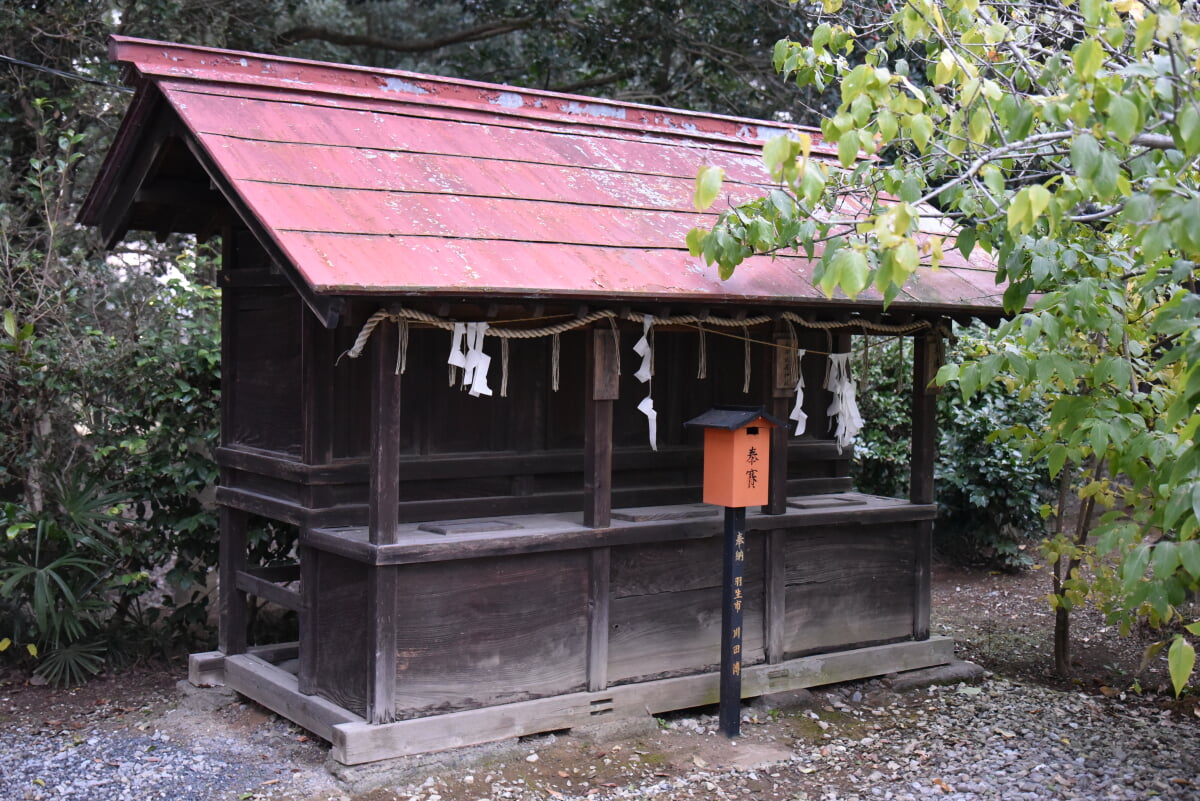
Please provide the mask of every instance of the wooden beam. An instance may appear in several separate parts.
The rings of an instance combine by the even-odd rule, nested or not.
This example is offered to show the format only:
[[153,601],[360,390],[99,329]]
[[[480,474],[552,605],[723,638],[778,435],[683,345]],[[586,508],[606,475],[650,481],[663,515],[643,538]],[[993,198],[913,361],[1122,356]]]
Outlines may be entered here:
[[297,686],[300,693],[310,695],[316,693],[318,663],[317,656],[320,633],[316,611],[318,601],[316,593],[319,582],[320,559],[322,555],[318,550],[302,542],[297,547],[301,570],[300,591],[302,604],[299,613],[299,668],[297,676]]
[[[771,371],[771,393],[766,410],[779,419],[787,421],[795,392],[795,361],[793,353],[787,348],[788,338],[781,328],[784,323],[778,322],[774,338],[775,348],[770,348],[765,360],[767,368]],[[770,450],[769,501],[760,508],[763,514],[782,514],[787,510],[788,480],[788,442],[790,434],[789,427],[784,425],[772,429],[770,433],[771,446]]]
[[192,136],[188,135],[183,138],[189,149],[219,191],[270,258],[279,266],[300,297],[326,328],[335,328],[346,302],[343,297],[317,294],[295,267],[286,253],[275,241],[253,211],[242,199],[229,180],[204,149]]
[[[312,315],[304,315],[301,321],[301,343],[302,445],[302,460],[309,465],[321,465],[333,462],[333,429],[334,385],[333,370],[336,359],[333,332],[326,329]],[[310,498],[309,507],[315,505]]]
[[397,662],[396,613],[399,568],[394,566],[373,566],[368,569],[366,620],[347,623],[366,626],[368,632],[366,657],[368,662],[366,721],[375,724],[392,722],[395,716],[396,666]]
[[398,347],[395,323],[383,322],[376,329],[369,346],[372,352],[371,395],[370,401],[372,434],[370,477],[369,516],[370,542],[379,545],[395,543],[399,518],[399,473],[401,426],[401,376],[395,374],[395,364]]
[[237,588],[245,593],[293,611],[301,612],[302,606],[301,596],[298,591],[283,587],[271,581],[257,576],[248,571],[238,571],[235,579]]
[[764,585],[765,600],[764,605],[764,638],[766,659],[769,664],[778,664],[782,662],[785,648],[786,590],[786,577],[785,546],[788,532],[784,530],[774,530],[765,534]]
[[[356,722],[333,725],[332,757],[342,764],[356,764],[409,755],[439,751],[603,721],[640,718],[663,712],[713,704],[719,696],[719,676],[716,672],[618,686],[599,692],[584,692],[412,719],[379,726]],[[953,659],[953,639],[938,637],[921,643],[908,642],[798,658],[779,665],[760,664],[743,668],[742,698],[865,678],[948,663]],[[255,698],[271,708],[272,704]]]
[[[188,681],[196,687],[213,686],[222,686],[225,682],[225,666],[226,656],[221,650],[188,654]],[[246,653],[257,657],[269,663],[274,664],[296,658],[300,652],[297,642],[267,644],[248,647]]]
[[[933,504],[935,500],[934,474],[937,446],[937,391],[933,383],[941,363],[943,342],[940,334],[935,330],[920,335],[915,339],[912,414],[912,458],[910,466],[910,500],[915,504]],[[917,525],[917,531],[913,538],[914,558],[913,635],[916,640],[929,638],[930,622],[933,521],[923,521]]]
[[247,645],[247,602],[246,593],[238,587],[238,575],[246,568],[247,530],[248,516],[245,512],[221,505],[219,515],[220,522],[219,575],[219,649],[227,655],[245,653]]
[[611,330],[595,328],[588,331],[589,341],[586,346],[585,389],[584,499],[584,524],[590,527],[605,527],[609,525],[612,505],[613,425],[613,405],[619,394],[619,374],[617,370],[619,341]]
[[611,550],[607,548],[596,548],[590,552],[588,600],[588,628],[587,683],[589,691],[599,691],[605,689],[608,683],[607,671],[608,663],[610,591],[611,569]]
[[253,655],[245,654],[227,658],[224,665],[226,685],[325,739],[333,740],[335,726],[362,722],[362,718],[318,696],[300,694],[297,688],[296,678],[291,674]]
[[173,114],[157,116],[149,131],[143,136],[136,151],[100,215],[99,226],[106,248],[110,249],[124,237],[129,223],[129,213],[136,196],[159,162],[170,139],[178,134],[178,120]]
[[910,472],[910,500],[915,503],[933,503],[935,498],[934,485],[934,467],[937,445],[937,389],[932,385],[940,366],[942,339],[937,332],[927,332],[915,337],[913,368],[912,437]]

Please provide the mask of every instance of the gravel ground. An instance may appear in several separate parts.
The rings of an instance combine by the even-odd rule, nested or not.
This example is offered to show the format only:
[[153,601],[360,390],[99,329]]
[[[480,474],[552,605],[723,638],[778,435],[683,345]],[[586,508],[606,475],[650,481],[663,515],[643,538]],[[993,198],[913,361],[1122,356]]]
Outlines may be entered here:
[[585,732],[560,733],[448,755],[439,761],[403,762],[388,769],[351,770],[336,779],[325,769],[326,747],[290,724],[258,708],[221,693],[148,703],[140,709],[80,714],[69,721],[22,721],[10,714],[0,732],[0,798],[111,801],[122,799],[345,801],[476,801],[480,799],[764,799],[798,801],[865,799],[1200,799],[1200,722],[1139,699],[1066,692],[991,677],[982,682],[893,692],[886,681],[859,682],[812,693],[802,692],[747,708],[742,737],[733,744],[718,734],[714,715],[692,713],[660,718],[654,728],[613,740]]

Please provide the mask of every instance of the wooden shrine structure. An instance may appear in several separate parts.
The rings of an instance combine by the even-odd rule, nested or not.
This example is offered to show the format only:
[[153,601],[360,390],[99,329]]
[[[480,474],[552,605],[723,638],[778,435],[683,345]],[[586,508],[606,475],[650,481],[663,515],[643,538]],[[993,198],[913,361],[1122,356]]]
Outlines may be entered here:
[[[952,642],[929,636],[930,540],[933,517],[934,399],[930,389],[948,319],[1001,316],[994,268],[950,253],[939,271],[922,271],[886,310],[878,294],[830,300],[814,287],[804,255],[750,258],[729,282],[686,252],[685,232],[714,218],[692,208],[693,179],[701,163],[724,167],[729,201],[749,200],[769,188],[760,146],[785,129],[775,124],[411,74],[115,37],[110,51],[137,92],[80,216],[114,244],[132,230],[220,237],[222,252],[222,437],[220,451],[220,651],[191,658],[192,680],[225,683],[332,742],[334,758],[349,764],[715,702],[720,654],[721,511],[700,503],[702,433],[682,424],[715,405],[752,404],[786,420],[803,377],[806,433],[770,432],[771,499],[747,515],[742,687],[746,696],[931,666],[951,659]],[[877,498],[855,492],[848,475],[852,449],[834,442],[825,380],[830,359],[861,335],[907,337],[914,343],[911,498]],[[254,515],[297,529],[295,564],[249,565],[245,532]],[[250,597],[298,612],[299,643],[247,643],[247,607]]]

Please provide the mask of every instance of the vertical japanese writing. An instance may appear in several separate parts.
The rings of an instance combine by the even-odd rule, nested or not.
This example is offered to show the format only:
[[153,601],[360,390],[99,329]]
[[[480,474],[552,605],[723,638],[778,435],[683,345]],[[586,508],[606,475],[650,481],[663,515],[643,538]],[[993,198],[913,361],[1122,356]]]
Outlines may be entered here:
[[747,488],[751,489],[756,488],[758,480],[758,470],[756,466],[760,459],[757,449],[753,446],[750,446],[747,452],[745,462],[748,467],[746,471],[747,483]]

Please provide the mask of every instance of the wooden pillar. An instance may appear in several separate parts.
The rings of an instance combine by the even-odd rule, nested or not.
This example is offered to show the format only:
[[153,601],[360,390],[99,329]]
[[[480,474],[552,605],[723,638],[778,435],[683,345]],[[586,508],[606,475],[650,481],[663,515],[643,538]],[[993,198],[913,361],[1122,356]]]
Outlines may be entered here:
[[395,374],[395,365],[398,346],[395,323],[384,322],[377,327],[370,343],[373,354],[371,380],[371,438],[369,518],[369,540],[377,546],[396,542],[399,514],[399,477],[401,418],[401,376]]
[[594,548],[590,553],[588,599],[588,628],[587,683],[589,692],[597,692],[607,688],[610,583],[611,579],[611,548]]
[[[912,412],[912,438],[910,472],[910,501],[915,504],[930,504],[935,503],[934,476],[937,442],[937,390],[932,384],[941,363],[942,339],[937,331],[928,331],[915,337]],[[929,638],[931,587],[931,560],[933,521],[920,522],[914,539],[915,563],[913,637],[919,641]]]
[[764,577],[765,611],[764,619],[765,635],[765,659],[770,664],[778,664],[784,661],[784,637],[786,585],[785,547],[787,534],[786,530],[771,530],[765,534],[765,568]]
[[588,333],[590,341],[586,344],[585,391],[584,499],[583,524],[595,528],[607,527],[611,521],[612,491],[612,448],[613,402],[619,397],[619,375],[617,371],[619,340],[611,329],[591,329]]
[[301,345],[302,383],[302,461],[309,465],[331,463],[333,456],[333,421],[334,387],[333,369],[336,359],[334,344],[334,332],[326,329],[317,317],[306,310],[302,315]]
[[[372,339],[371,397],[372,439],[370,466],[369,541],[374,545],[395,544],[399,518],[399,479],[401,416],[401,377],[395,373],[398,344],[395,323],[380,323]],[[366,720],[371,723],[385,723],[394,720],[396,672],[396,617],[398,578],[398,566],[369,565],[367,572],[367,613],[366,617],[368,670]]]
[[316,549],[302,545],[297,548],[301,574],[300,580],[301,606],[299,613],[299,667],[297,677],[297,689],[301,693],[310,695],[316,693],[317,665],[317,648],[320,635],[317,619],[317,589],[319,582],[320,553]]
[[237,574],[246,569],[247,551],[247,512],[222,505],[219,512],[220,528],[219,571],[219,650],[227,656],[244,653],[247,649],[247,594],[237,588]]
[[[771,395],[765,411],[787,422],[794,396],[796,366],[794,355],[787,346],[789,339],[781,329],[783,321],[777,323],[774,338],[775,347],[771,349],[769,365],[771,372]],[[771,429],[770,471],[769,478],[769,501],[760,508],[763,514],[779,515],[787,512],[788,460],[788,446],[791,425],[782,425]]]
[[[368,567],[366,624],[368,632],[367,642],[368,676],[366,718],[369,723],[386,723],[394,720],[395,704],[397,645],[396,639],[398,576],[399,566],[390,565]],[[347,621],[347,625],[355,625],[354,621]]]

